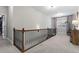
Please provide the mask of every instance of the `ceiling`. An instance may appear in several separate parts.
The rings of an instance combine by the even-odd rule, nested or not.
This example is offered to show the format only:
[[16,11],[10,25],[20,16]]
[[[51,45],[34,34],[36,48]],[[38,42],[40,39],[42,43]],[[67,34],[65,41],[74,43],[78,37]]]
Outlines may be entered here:
[[50,8],[50,6],[34,6],[32,7],[39,11],[48,15],[51,15],[53,17],[61,16],[70,15],[77,12],[79,8],[79,6],[54,6]]

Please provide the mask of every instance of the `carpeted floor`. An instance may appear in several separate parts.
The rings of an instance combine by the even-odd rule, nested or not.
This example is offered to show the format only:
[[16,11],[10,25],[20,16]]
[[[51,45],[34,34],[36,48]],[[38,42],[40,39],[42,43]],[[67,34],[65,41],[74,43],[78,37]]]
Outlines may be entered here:
[[61,34],[57,34],[57,35],[53,37],[42,43],[31,49],[25,52],[30,53],[79,53],[79,46],[74,45],[71,43],[70,42],[70,37],[66,35]]
[[[70,42],[70,37],[66,35],[61,34],[57,34],[57,35],[51,38],[36,46],[25,52],[26,53],[79,53],[79,46],[74,45],[71,43]],[[1,35],[0,38],[0,53],[20,53],[20,52],[16,47],[12,46],[10,42],[7,40],[6,39],[2,39]]]
[[12,46],[10,42],[8,40],[4,39],[3,40],[1,35],[0,38],[0,53],[16,53],[20,52],[16,47]]

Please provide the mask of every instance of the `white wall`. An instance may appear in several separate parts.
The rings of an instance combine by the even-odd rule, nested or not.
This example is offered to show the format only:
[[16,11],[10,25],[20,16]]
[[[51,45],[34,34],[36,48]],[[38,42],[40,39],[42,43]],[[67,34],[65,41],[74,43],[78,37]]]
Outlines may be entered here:
[[13,7],[9,7],[8,10],[8,34],[9,32],[8,37],[9,39],[13,40],[13,30],[14,26],[16,28],[23,29],[21,28],[30,29],[34,28],[34,29],[39,27],[40,28],[45,28],[49,27],[50,29],[51,25],[51,19],[48,15],[44,14],[41,12],[31,7],[19,6],[15,6]]
[[7,13],[8,9],[7,6],[0,6],[0,15],[6,15],[7,17]]
[[13,22],[16,23],[12,25],[15,27],[20,27],[21,28],[25,27],[26,29],[31,28],[37,28],[38,25],[40,28],[45,28],[50,27],[51,23],[50,25],[50,17],[46,15],[39,11],[38,11],[31,7],[26,7],[22,6],[20,7],[14,7],[14,14],[13,12],[14,18],[13,16],[14,20]]
[[52,17],[51,20],[51,27],[54,29],[56,29],[56,23],[57,19]]
[[8,7],[8,39],[13,43],[12,41],[13,37],[12,38],[13,34],[13,26],[12,25],[13,21],[12,23],[13,19],[13,7]]

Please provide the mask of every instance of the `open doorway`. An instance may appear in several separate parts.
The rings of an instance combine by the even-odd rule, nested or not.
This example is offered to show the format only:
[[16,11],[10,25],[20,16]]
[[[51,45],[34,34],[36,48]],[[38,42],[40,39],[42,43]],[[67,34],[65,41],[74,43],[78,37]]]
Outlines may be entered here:
[[57,24],[56,22],[57,26],[56,24],[57,30],[57,34],[67,34],[67,17],[59,17],[61,18],[57,18]]
[[2,21],[3,17],[1,15],[0,17],[0,36],[2,36]]
[[4,15],[0,15],[0,37],[3,39],[7,38],[6,37],[6,28],[7,24],[6,26],[6,20]]

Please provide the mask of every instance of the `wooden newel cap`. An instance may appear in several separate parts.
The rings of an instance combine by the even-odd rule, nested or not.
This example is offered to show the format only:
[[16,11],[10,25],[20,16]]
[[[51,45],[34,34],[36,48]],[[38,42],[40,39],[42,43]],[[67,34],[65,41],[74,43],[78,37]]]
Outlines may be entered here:
[[24,31],[24,28],[22,28],[22,31]]

